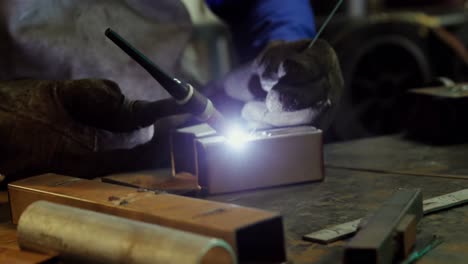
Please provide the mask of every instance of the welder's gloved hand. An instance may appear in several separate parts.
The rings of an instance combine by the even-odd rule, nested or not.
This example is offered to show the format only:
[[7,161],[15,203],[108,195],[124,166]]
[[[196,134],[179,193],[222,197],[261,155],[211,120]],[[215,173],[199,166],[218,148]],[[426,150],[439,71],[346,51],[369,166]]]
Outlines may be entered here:
[[130,100],[123,95],[118,85],[112,81],[92,79],[67,81],[25,80],[0,82],[0,96],[2,103],[0,110],[0,134],[3,143],[0,155],[0,172],[5,175],[7,181],[38,174],[50,172],[89,178],[122,171],[147,169],[159,166],[168,158],[169,134],[173,121],[166,122],[167,117],[181,113],[182,109],[171,99],[152,102]]
[[[166,99],[153,102],[140,100],[130,100],[123,95],[120,88],[117,83],[109,80],[91,79],[82,79],[84,80],[63,81],[57,84],[57,90],[58,98],[65,109],[75,122],[79,122],[84,125],[117,133],[131,133],[150,126],[160,119],[173,115],[183,113],[183,109],[178,105],[174,99]],[[108,148],[106,145],[101,147]]]
[[330,123],[334,108],[339,102],[343,87],[343,81],[338,60],[332,47],[325,40],[318,40],[312,48],[307,48],[311,40],[303,40],[295,42],[289,42],[279,41],[270,43],[254,62],[252,66],[260,80],[261,88],[267,93],[265,102],[258,101],[248,102],[242,110],[242,116],[249,121],[255,122],[259,125],[285,126],[305,124],[312,124],[320,128],[326,128]]

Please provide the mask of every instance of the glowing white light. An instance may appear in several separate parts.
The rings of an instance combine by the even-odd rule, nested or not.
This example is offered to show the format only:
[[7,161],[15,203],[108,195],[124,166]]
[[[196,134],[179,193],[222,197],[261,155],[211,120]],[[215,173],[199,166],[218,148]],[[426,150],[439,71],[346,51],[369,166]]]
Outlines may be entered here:
[[249,133],[240,127],[238,126],[231,126],[227,134],[225,135],[226,139],[226,143],[227,143],[231,146],[236,148],[240,148],[244,147],[246,143],[251,137],[250,133]]

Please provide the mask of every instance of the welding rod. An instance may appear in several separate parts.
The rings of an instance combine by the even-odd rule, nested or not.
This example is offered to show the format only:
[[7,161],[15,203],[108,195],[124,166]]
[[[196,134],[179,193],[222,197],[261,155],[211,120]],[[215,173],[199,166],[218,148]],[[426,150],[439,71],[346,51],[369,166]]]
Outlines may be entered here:
[[185,108],[187,112],[195,115],[199,120],[208,124],[220,134],[225,134],[227,127],[226,122],[220,112],[216,109],[211,101],[207,97],[200,93],[191,85],[187,83],[179,81],[178,79],[171,77],[167,74],[148,58],[130,44],[112,29],[108,28],[104,34],[148,72],[156,81],[160,83],[163,88],[175,99],[178,104]]
[[324,22],[319,30],[313,39],[308,46],[307,49],[310,49],[315,43],[321,34],[333,17],[341,5],[343,1],[344,0],[338,0],[337,4],[335,6]]

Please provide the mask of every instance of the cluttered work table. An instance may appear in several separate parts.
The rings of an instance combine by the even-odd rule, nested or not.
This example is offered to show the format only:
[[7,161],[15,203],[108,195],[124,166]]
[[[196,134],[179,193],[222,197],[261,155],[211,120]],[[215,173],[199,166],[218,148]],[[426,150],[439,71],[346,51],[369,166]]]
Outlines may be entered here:
[[[293,263],[341,263],[343,250],[346,240],[339,241],[325,245],[302,240],[304,235],[327,227],[357,219],[376,209],[397,190],[403,188],[421,188],[424,199],[457,191],[468,188],[468,165],[465,161],[468,145],[438,146],[430,146],[408,141],[397,135],[393,135],[332,144],[325,146],[325,167],[326,176],[323,182],[300,184],[250,191],[246,191],[206,197],[205,199],[280,212],[283,217],[284,228],[288,258]],[[442,243],[422,257],[418,263],[465,263],[468,258],[468,206],[461,205],[450,209],[426,215],[418,225],[418,237],[437,235]],[[1,192],[0,197],[0,247],[13,249],[17,247],[15,226],[9,222],[9,211],[7,192]]]

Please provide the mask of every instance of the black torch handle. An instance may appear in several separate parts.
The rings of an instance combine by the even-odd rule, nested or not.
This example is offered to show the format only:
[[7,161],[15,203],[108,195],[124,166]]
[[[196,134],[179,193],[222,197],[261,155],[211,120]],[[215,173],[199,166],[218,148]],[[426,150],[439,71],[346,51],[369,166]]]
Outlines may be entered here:
[[176,79],[169,76],[144,55],[132,46],[118,34],[109,28],[105,31],[105,35],[147,71],[152,76],[160,83],[162,87],[168,91],[171,96],[175,98],[178,104],[185,108],[185,110],[197,116],[200,121],[207,123],[219,133],[225,134],[227,127],[223,115],[218,111],[207,97],[197,91],[193,86],[181,82]]
[[187,95],[189,91],[187,87],[180,82],[171,77],[162,70],[143,54],[135,48],[112,29],[108,28],[105,32],[105,35],[111,40],[127,54],[146,70],[150,75],[154,77],[169,94],[177,100],[183,100]]

